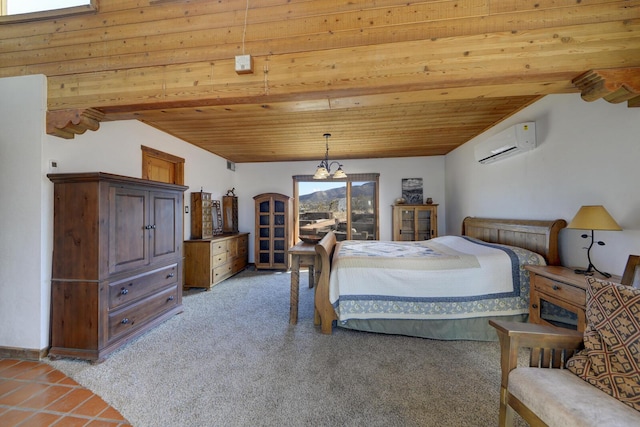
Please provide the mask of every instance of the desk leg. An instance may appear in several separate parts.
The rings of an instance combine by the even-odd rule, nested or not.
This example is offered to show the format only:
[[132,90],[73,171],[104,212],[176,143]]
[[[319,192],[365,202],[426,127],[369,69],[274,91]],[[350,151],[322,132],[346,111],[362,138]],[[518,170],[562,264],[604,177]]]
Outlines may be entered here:
[[314,265],[310,265],[308,266],[309,282],[309,288],[313,288],[314,286],[314,276],[315,278],[314,269]]
[[319,326],[321,325],[321,319],[318,311],[315,305],[315,292],[317,292],[318,283],[319,281],[319,277],[321,273],[321,259],[319,255],[316,255],[314,262],[314,290],[314,325]]
[[297,255],[293,255],[292,258],[291,283],[290,298],[290,324],[297,324],[298,316],[299,285],[299,279],[300,257]]

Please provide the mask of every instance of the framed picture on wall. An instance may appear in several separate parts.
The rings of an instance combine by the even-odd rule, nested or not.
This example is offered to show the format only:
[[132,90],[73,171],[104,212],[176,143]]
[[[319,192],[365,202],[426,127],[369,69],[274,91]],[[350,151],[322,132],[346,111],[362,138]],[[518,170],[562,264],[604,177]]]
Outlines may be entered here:
[[423,204],[423,178],[403,178],[402,181],[402,198],[404,198],[408,204]]

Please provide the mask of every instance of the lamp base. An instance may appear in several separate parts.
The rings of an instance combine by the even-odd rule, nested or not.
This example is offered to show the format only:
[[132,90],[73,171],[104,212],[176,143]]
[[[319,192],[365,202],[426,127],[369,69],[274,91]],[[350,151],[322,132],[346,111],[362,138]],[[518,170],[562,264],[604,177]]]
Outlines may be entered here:
[[597,272],[601,275],[606,278],[610,278],[611,274],[604,272],[601,271],[597,269],[592,265],[594,264],[589,264],[588,268],[586,270],[584,269],[574,269],[575,274],[582,274],[586,276],[592,276]]
[[595,273],[592,271],[590,271],[586,269],[574,269],[574,272],[577,274],[582,274],[586,276],[591,276]]

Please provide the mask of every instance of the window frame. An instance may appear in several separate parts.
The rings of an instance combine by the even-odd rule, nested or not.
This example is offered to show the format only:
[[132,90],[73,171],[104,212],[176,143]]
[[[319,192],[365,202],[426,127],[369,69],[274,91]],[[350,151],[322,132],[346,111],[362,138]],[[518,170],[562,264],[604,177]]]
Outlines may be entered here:
[[376,240],[380,240],[380,199],[379,195],[380,185],[379,179],[380,173],[362,173],[358,174],[349,174],[346,178],[338,179],[330,178],[319,180],[313,179],[313,175],[296,175],[292,176],[293,184],[293,208],[294,212],[293,219],[293,239],[297,242],[299,235],[299,182],[346,182],[346,199],[348,215],[347,216],[347,232],[346,239],[351,239],[351,223],[352,219],[351,204],[351,186],[353,182],[375,182],[375,205],[374,209],[375,213],[375,226]]

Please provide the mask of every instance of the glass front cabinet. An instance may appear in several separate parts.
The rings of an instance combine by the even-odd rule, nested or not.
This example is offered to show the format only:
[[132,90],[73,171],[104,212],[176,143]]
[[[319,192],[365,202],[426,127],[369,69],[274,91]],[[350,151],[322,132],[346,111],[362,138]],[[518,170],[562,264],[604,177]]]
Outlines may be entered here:
[[393,232],[393,241],[411,241],[426,240],[437,237],[437,204],[423,205],[413,205],[399,204],[392,206]]
[[274,193],[266,193],[254,196],[255,204],[255,265],[257,269],[278,269],[287,270],[289,266],[288,250],[292,245],[292,235],[291,231],[292,217],[291,198],[285,195]]

